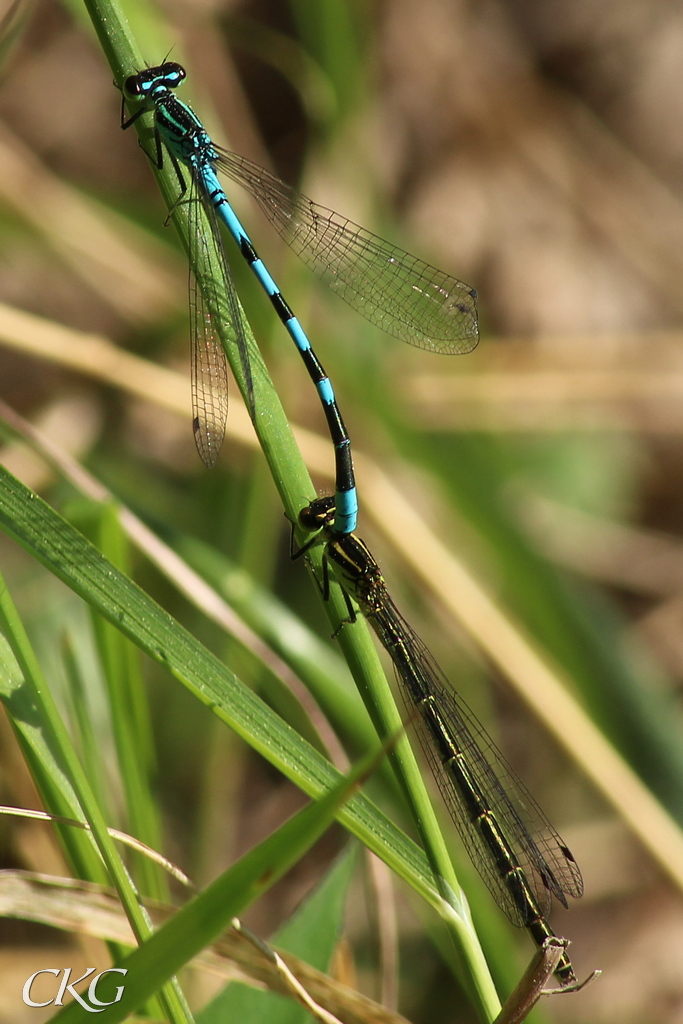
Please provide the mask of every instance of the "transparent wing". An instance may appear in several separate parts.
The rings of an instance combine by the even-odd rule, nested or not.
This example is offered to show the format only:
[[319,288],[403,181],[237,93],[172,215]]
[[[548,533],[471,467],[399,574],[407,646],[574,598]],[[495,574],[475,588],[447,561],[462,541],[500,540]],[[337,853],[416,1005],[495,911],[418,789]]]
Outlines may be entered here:
[[225,174],[250,192],[280,235],[309,268],[369,321],[388,333],[414,346],[445,354],[467,353],[476,346],[478,339],[477,307],[475,290],[332,211],[320,206],[290,187],[261,167],[242,157],[216,147],[219,154],[217,165]]
[[208,469],[215,464],[223,441],[228,412],[228,379],[226,357],[217,329],[216,318],[221,307],[221,299],[213,275],[208,273],[211,264],[223,267],[223,289],[227,295],[232,286],[227,274],[219,236],[214,231],[208,238],[199,217],[200,203],[195,182],[193,180],[189,201],[190,258],[189,289],[190,338],[191,342],[191,381],[193,428],[197,451]]
[[[392,659],[406,706],[411,712],[416,706],[420,711],[418,731],[420,741],[447,806],[469,856],[501,909],[515,925],[523,927],[528,923],[523,901],[517,902],[505,880],[505,870],[515,862],[522,868],[525,878],[543,916],[548,916],[552,895],[567,907],[567,895],[578,899],[583,893],[583,879],[573,856],[544,813],[473,714],[452,688],[424,644],[402,617],[387,595],[385,606],[369,618]],[[474,804],[490,812],[502,841],[498,848],[482,833],[472,809]],[[424,698],[433,696],[444,735],[437,735],[433,720],[425,712]],[[455,772],[449,770],[446,754],[461,758],[467,783]]]

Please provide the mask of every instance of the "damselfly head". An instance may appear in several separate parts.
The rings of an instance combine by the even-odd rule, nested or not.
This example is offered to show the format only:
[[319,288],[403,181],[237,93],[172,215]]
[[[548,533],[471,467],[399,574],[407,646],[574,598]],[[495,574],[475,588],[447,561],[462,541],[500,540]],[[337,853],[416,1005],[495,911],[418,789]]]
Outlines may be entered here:
[[299,518],[302,525],[309,529],[321,529],[331,524],[334,518],[335,512],[335,502],[333,497],[329,496],[325,496],[314,500],[310,504],[300,511]]
[[127,78],[123,85],[124,94],[129,98],[144,99],[160,89],[176,89],[186,77],[186,71],[181,65],[175,62],[169,61],[161,65],[145,69]]

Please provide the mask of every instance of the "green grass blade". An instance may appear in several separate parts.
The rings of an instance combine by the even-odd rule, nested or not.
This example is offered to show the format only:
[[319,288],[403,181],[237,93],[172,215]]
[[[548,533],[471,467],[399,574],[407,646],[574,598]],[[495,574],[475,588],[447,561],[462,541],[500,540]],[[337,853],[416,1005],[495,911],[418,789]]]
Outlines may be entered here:
[[[151,928],[116,846],[108,832],[106,823],[75,751],[6,586],[0,577],[0,626],[15,659],[17,671],[8,673],[9,678],[19,683],[19,702],[15,705],[11,699],[4,699],[8,715],[26,723],[30,722],[41,742],[33,748],[31,761],[35,764],[41,748],[51,756],[39,765],[37,778],[45,780],[49,775],[51,783],[51,795],[57,795],[56,807],[61,805],[60,795],[53,791],[69,789],[75,798],[74,817],[89,822],[90,831],[82,834],[84,842],[93,841],[101,856],[109,878],[116,888],[135,936],[140,942],[150,934]],[[171,1022],[178,1024],[189,1021],[191,1017],[178,987],[172,982],[164,987],[159,997]],[[50,777],[49,764],[54,766],[55,772]],[[95,877],[98,881],[102,874],[96,869]],[[28,740],[28,731],[24,731],[24,737]],[[9,662],[6,651],[5,664]],[[54,811],[55,807],[47,804]]]
[[[161,984],[221,934],[232,920],[284,875],[318,839],[338,815],[340,807],[375,766],[377,754],[357,766],[318,801],[308,805],[237,862],[157,931],[147,942],[118,965],[127,972],[125,990],[121,1000],[105,1010],[99,1019],[105,1024],[116,1024],[154,993]],[[52,1019],[63,1024],[77,1024],[88,1019],[86,1010],[72,1002]]]
[[[356,862],[356,848],[352,846],[338,859],[322,881],[270,941],[280,949],[292,953],[320,971],[328,971],[334,950],[341,935],[347,891]],[[272,993],[263,992],[239,982],[228,985],[197,1017],[197,1024],[220,1024],[227,1019],[238,1020],[244,1024],[266,1020],[271,1024],[304,1024],[311,1017],[299,1004]]]
[[[283,773],[312,796],[319,796],[339,779],[336,771],[216,658],[99,553],[84,537],[33,493],[0,467],[0,526],[52,572],[188,688]],[[423,855],[386,820],[379,843],[394,851],[419,887],[435,895]],[[379,842],[370,835],[376,830],[378,809],[356,797],[342,815],[374,849]]]
[[[116,628],[96,614],[92,618],[106,683],[118,765],[124,790],[127,819],[125,829],[153,849],[162,849],[162,831],[158,808],[151,786],[154,764],[153,741],[149,708],[147,704],[139,651]],[[97,520],[95,524],[100,548],[122,572],[128,571],[128,553],[127,540],[121,528],[115,508],[111,505],[96,506]],[[145,857],[135,857],[135,877],[143,893],[158,900],[168,900],[168,889],[164,873]]]

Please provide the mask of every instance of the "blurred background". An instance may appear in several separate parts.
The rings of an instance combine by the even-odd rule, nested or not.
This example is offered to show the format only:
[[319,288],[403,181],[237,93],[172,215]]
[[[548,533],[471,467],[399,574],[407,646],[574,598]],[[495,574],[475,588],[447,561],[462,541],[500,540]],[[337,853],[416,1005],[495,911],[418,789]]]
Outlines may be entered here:
[[[643,848],[619,813],[628,796],[600,792],[570,751],[588,747],[559,719],[562,747],[513,692],[495,636],[483,647],[421,583],[381,526],[393,509],[371,507],[380,468],[554,668],[607,737],[678,823],[683,819],[683,129],[683,4],[650,0],[376,0],[167,0],[138,37],[150,65],[170,54],[188,66],[187,96],[216,138],[332,207],[478,289],[482,342],[470,356],[446,359],[409,349],[371,329],[287,256],[244,196],[235,198],[258,248],[276,270],[288,300],[307,327],[331,376],[358,456],[362,533],[378,556],[394,597],[567,840],[584,872],[587,894],[552,924],[570,939],[579,977],[599,966],[605,974],[581,994],[545,1001],[542,1014],[560,1021],[683,1023],[683,902],[672,871]],[[22,6],[4,41],[0,110],[0,397],[75,456],[159,532],[210,542],[328,637],[329,631],[300,566],[289,565],[287,525],[262,460],[245,433],[228,436],[217,468],[207,474],[193,449],[188,382],[177,412],[132,392],[134,374],[96,348],[98,338],[188,378],[186,265],[133,132],[119,132],[120,99],[81,5],[37,0]],[[166,853],[204,883],[301,805],[304,797],[152,667],[147,666]],[[417,902],[396,884],[402,964],[399,1009],[412,1021],[473,1019],[428,938]],[[2,571],[59,686],[58,647],[67,623],[87,649],[89,626],[78,601],[5,538],[0,540]],[[257,289],[235,261],[238,290],[292,422],[324,432],[317,397]],[[246,916],[264,938],[288,915],[343,843],[337,831]],[[354,984],[380,999],[375,913],[367,876],[357,881],[347,913]],[[0,835],[2,866],[59,872],[46,827],[8,822]],[[231,644],[138,555],[134,577],[199,637],[229,661]],[[0,978],[22,978],[52,931],[10,921],[0,925]],[[11,444],[2,461],[62,511],[74,494],[23,448]],[[2,803],[38,806],[10,732],[2,726]],[[507,930],[515,962],[492,965],[509,988],[532,952],[527,936]],[[66,331],[41,342],[38,324],[13,323],[9,306]],[[475,918],[498,913],[486,893],[472,897]],[[237,389],[232,387],[231,428],[245,421]],[[315,480],[322,492],[332,488],[322,466]]]

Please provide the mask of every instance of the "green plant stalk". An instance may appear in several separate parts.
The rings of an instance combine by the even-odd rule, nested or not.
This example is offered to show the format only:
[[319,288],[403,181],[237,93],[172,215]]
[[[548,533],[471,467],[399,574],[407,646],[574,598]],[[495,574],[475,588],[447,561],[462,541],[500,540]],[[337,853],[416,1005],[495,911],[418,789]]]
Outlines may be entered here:
[[[292,522],[297,522],[299,510],[315,497],[315,490],[292,434],[285,414],[244,316],[256,414],[253,425],[287,515]],[[222,276],[212,254],[192,253],[190,244],[188,203],[178,203],[178,180],[170,160],[166,160],[160,170],[151,165],[170,215],[198,283],[212,279],[214,287],[207,290],[206,301],[212,313],[234,377],[242,393],[246,398],[246,384],[244,373],[227,309],[227,301],[215,309],[212,295],[220,295]],[[135,46],[116,0],[84,0],[118,85],[146,64]],[[155,143],[150,126],[150,115],[144,115],[134,123],[145,152],[154,152]],[[202,207],[199,212],[206,238],[211,237],[211,227]]]
[[[498,1001],[480,949],[475,953],[469,915],[459,897],[460,889],[417,764],[407,741],[402,741],[396,762],[411,809],[414,814],[443,898],[454,912],[450,922],[460,966],[468,965],[459,973],[485,1020],[491,1019],[498,1012]],[[299,511],[316,495],[283,410],[253,337],[249,331],[247,339],[256,414],[254,427],[288,517],[297,525]],[[340,644],[356,681],[368,705],[373,707],[373,718],[383,727],[401,721],[366,625],[361,621],[341,631]],[[84,0],[118,84],[145,64],[138,52],[115,0]],[[177,203],[178,181],[169,160],[160,170],[154,169],[163,195],[186,252],[190,256],[187,204]],[[243,369],[233,334],[223,309],[212,309],[233,374],[244,397],[247,392]],[[216,285],[212,293],[220,294],[221,272],[209,262],[191,266],[199,284],[212,276]],[[343,623],[346,608],[340,592],[328,602],[328,615],[336,630]],[[136,122],[143,146],[150,153],[152,140],[147,115]],[[310,553],[314,572],[320,574],[322,553],[318,545]],[[210,226],[205,219],[204,229],[209,237]]]
[[[106,793],[107,788],[106,771],[102,754],[102,743],[92,716],[87,697],[88,684],[84,678],[78,656],[78,644],[68,628],[62,637],[61,648],[61,656],[71,703],[70,712],[72,716],[69,732],[76,737],[81,761],[93,792],[101,808],[108,808]],[[83,877],[92,877],[88,874]]]
[[[151,778],[154,766],[154,750],[148,705],[137,648],[109,623],[96,613],[93,617],[95,634],[100,652],[109,700],[110,712],[118,763],[125,794],[125,804],[128,817],[127,829],[138,839],[157,850],[162,848],[162,832],[157,804],[150,790]],[[98,546],[122,572],[129,571],[127,542],[114,507],[111,503],[97,508]],[[136,869],[132,874],[145,895],[160,900],[169,900],[165,873],[146,857],[135,856],[133,863]]]

